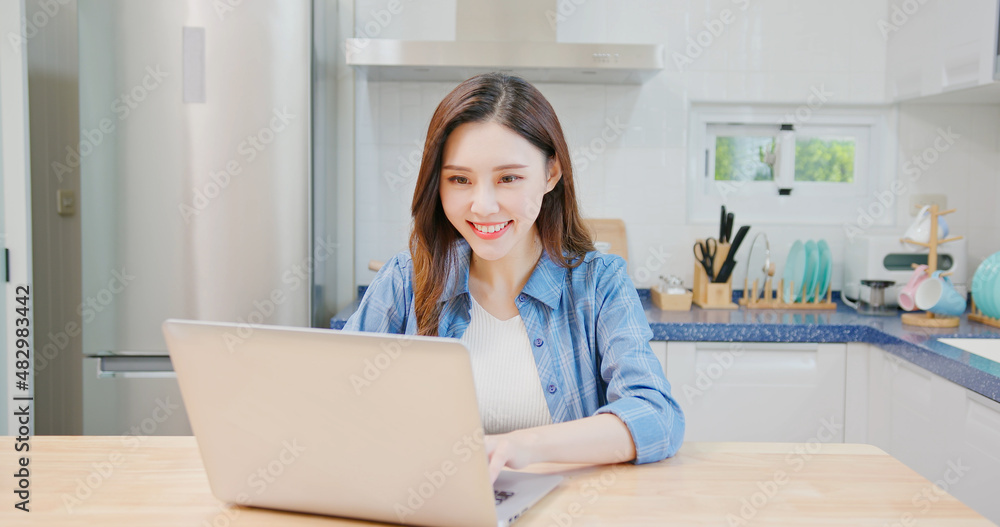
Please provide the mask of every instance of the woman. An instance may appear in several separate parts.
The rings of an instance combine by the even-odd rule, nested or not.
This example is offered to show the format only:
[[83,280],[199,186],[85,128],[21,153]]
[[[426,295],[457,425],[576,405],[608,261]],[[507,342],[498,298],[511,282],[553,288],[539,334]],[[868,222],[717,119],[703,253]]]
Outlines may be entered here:
[[414,221],[408,251],[395,255],[379,272],[344,329],[460,338],[469,347],[493,480],[502,467],[521,468],[534,462],[606,463],[658,461],[675,454],[683,438],[684,418],[648,342],[653,336],[622,258],[596,252],[578,212],[567,145],[553,108],[538,90],[520,78],[492,73],[466,80],[445,97],[432,116],[411,208]]

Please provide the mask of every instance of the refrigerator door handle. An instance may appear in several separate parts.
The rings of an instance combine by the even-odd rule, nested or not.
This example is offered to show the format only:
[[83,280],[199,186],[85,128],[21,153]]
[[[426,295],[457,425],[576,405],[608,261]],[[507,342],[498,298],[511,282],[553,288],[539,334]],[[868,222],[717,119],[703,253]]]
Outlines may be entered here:
[[100,358],[97,374],[97,378],[176,378],[169,356],[105,356]]

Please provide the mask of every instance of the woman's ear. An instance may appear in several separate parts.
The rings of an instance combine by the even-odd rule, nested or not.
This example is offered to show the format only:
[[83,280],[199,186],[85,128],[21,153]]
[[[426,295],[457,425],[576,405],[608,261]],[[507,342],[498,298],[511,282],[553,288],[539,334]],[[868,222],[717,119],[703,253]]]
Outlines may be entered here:
[[553,189],[561,178],[562,174],[562,169],[558,157],[553,157],[551,161],[548,164],[548,170],[546,186],[546,193]]

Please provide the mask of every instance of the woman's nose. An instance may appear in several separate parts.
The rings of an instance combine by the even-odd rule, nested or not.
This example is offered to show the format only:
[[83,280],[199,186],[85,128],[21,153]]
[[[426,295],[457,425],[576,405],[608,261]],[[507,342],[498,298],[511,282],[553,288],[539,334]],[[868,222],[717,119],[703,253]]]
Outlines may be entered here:
[[492,185],[478,185],[473,194],[473,202],[471,208],[471,212],[484,217],[499,212],[499,206]]

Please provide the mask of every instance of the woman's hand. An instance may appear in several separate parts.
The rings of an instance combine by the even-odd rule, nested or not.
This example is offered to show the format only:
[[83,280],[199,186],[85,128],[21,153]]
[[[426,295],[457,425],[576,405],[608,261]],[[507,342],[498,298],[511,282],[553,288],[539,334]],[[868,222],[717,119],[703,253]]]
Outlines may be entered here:
[[599,464],[628,462],[635,459],[636,452],[628,427],[614,414],[601,414],[577,420],[517,430],[503,434],[485,436],[485,443],[488,456],[491,482],[495,482],[502,467],[520,469],[530,464],[542,462]]
[[489,461],[489,470],[491,482],[495,482],[502,468],[507,467],[518,470],[538,461],[535,447],[538,442],[538,433],[530,429],[522,429],[502,434],[485,436],[485,443]]

